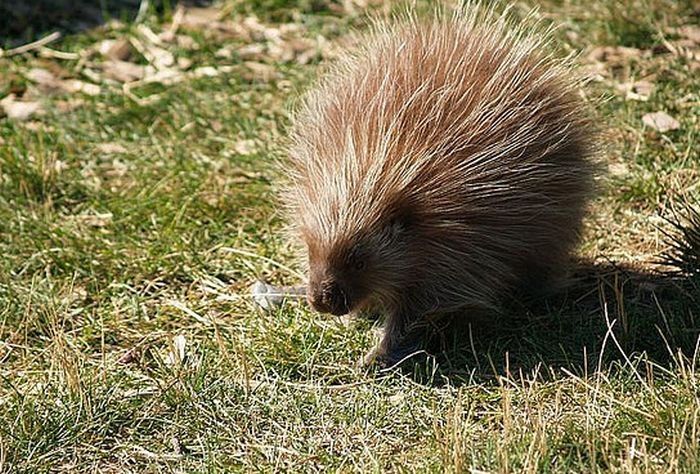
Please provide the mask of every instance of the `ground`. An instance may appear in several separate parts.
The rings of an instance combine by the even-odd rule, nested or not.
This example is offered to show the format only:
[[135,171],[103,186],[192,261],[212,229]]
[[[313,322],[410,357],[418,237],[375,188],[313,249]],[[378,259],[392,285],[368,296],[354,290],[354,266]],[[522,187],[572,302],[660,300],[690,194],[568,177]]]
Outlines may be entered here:
[[[581,472],[700,472],[700,374],[697,369],[700,291],[659,262],[669,247],[667,220],[676,204],[697,198],[700,169],[698,146],[700,107],[700,12],[692,1],[649,0],[543,1],[534,16],[557,27],[553,47],[557,54],[575,54],[590,81],[582,91],[595,108],[606,137],[599,194],[591,208],[579,254],[581,262],[567,291],[441,338],[433,355],[403,369],[381,372],[356,365],[374,340],[370,321],[351,324],[316,314],[294,300],[269,313],[255,307],[248,287],[258,279],[285,285],[299,281],[299,268],[275,196],[284,173],[274,163],[284,156],[284,139],[294,101],[324,65],[357,39],[347,33],[367,27],[366,13],[387,14],[393,7],[383,2],[255,0],[184,9],[157,2],[135,20],[138,2],[130,2],[118,20],[66,29],[71,15],[59,15],[63,38],[25,52],[14,50],[53,31],[51,16],[42,16],[41,30],[4,40],[0,77],[0,203],[0,472],[218,472],[222,471]],[[535,2],[515,3],[511,14],[522,18]]]

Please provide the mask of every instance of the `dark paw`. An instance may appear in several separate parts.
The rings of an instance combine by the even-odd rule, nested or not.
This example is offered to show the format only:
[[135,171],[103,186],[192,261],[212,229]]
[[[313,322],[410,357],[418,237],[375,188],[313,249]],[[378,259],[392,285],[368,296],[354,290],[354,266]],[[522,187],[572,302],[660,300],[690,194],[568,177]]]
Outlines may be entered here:
[[389,369],[400,365],[409,360],[414,356],[425,353],[420,348],[419,344],[414,343],[400,346],[389,350],[385,350],[379,345],[372,348],[362,359],[362,366],[367,367],[376,367],[380,369]]

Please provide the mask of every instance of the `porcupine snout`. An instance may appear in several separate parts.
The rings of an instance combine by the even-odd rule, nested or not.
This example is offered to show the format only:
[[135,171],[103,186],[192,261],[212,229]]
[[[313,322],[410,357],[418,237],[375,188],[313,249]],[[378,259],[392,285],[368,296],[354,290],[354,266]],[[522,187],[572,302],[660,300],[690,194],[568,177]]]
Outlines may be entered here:
[[349,313],[349,307],[347,293],[342,287],[340,283],[333,279],[326,279],[319,283],[309,285],[308,295],[308,301],[314,309],[322,313],[329,313],[337,316]]

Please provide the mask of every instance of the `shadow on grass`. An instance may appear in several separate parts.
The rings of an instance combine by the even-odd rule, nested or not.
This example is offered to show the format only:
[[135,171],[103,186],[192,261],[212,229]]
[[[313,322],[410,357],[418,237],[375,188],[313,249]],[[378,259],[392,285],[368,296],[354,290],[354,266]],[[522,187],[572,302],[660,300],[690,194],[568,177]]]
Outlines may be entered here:
[[172,10],[178,4],[189,6],[204,6],[212,3],[212,0],[99,0],[36,0],[26,1],[21,0],[8,2],[0,1],[0,47],[8,47],[34,40],[47,33],[58,30],[64,33],[74,33],[96,27],[111,19],[126,21],[132,21],[138,16],[140,8],[151,8],[158,12]]
[[438,384],[448,382],[453,385],[494,380],[499,376],[529,377],[537,369],[539,377],[547,377],[553,374],[569,372],[579,375],[590,374],[617,361],[622,364],[632,363],[641,353],[650,362],[666,367],[671,366],[680,353],[689,358],[694,356],[700,330],[700,289],[690,280],[667,274],[642,271],[610,264],[602,265],[582,265],[574,274],[572,284],[559,294],[528,304],[513,302],[503,314],[474,321],[466,325],[451,325],[449,330],[436,333],[428,344],[428,349],[435,357],[404,364],[404,370],[413,373],[418,381]]

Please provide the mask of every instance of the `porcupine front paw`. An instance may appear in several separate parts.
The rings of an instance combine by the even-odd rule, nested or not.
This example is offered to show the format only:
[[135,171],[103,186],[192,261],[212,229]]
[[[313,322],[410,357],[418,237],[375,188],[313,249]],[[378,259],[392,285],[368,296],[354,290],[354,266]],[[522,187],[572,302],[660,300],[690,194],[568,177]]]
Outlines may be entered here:
[[374,366],[383,369],[392,367],[409,358],[413,354],[420,352],[420,338],[415,335],[412,335],[402,338],[388,345],[385,337],[379,342],[373,346],[371,350],[366,353],[361,362],[361,366],[368,367]]

